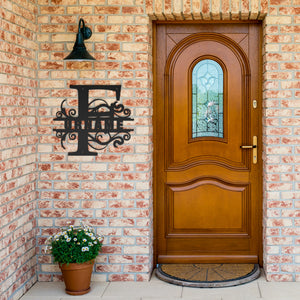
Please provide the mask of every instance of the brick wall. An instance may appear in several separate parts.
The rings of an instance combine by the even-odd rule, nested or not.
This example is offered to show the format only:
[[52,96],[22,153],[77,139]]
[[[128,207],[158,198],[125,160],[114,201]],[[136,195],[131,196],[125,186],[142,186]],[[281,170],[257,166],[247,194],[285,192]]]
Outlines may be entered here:
[[300,142],[299,129],[300,85],[299,61],[300,57],[300,2],[296,0],[269,0],[268,16],[264,19],[264,51],[263,55],[264,63],[263,67],[264,81],[263,89],[264,109],[263,127],[264,141],[264,262],[268,280],[277,281],[300,281],[300,195],[299,191],[300,183],[299,169],[300,155],[299,149]]
[[[39,148],[40,176],[39,180],[40,198],[40,244],[50,231],[50,227],[63,225],[67,219],[78,219],[84,216],[86,221],[94,225],[107,236],[103,255],[98,258],[95,275],[100,280],[148,280],[151,264],[152,251],[151,156],[151,114],[152,108],[151,95],[151,25],[148,20],[263,20],[263,76],[264,192],[264,262],[268,280],[292,281],[299,280],[299,248],[299,172],[297,168],[299,147],[298,131],[299,71],[299,21],[299,1],[294,0],[248,1],[146,1],[146,5],[141,1],[127,1],[109,0],[97,4],[93,1],[64,1],[64,5],[51,5],[46,1],[40,5],[39,17],[40,67],[39,75],[41,107],[44,114],[40,119],[40,141]],[[53,117],[64,97],[76,98],[76,94],[67,87],[71,83],[122,83],[121,101],[133,110],[135,129],[132,140],[117,151],[111,147],[94,158],[70,158],[60,147],[51,130]],[[72,48],[79,17],[84,17],[87,25],[92,27],[94,37],[85,44],[98,61],[91,63],[69,63],[61,60]],[[40,254],[40,280],[56,280],[59,273],[48,257]]]
[[0,300],[11,299],[16,299],[20,296],[37,280],[36,271],[36,257],[35,253],[36,239],[36,181],[37,177],[36,162],[37,126],[37,89],[36,74],[37,66],[36,17],[37,8],[35,2],[27,0],[19,1],[8,1],[2,0],[0,7],[0,146],[0,216]]
[[263,140],[264,146],[263,151],[264,171],[263,175],[264,193],[263,197],[264,203],[263,209],[264,213],[263,226],[264,268],[268,281],[300,281],[300,184],[299,167],[300,159],[299,116],[300,98],[300,62],[300,0],[292,0],[246,1],[233,0],[217,1],[219,0],[167,1],[156,0],[147,2],[147,12],[152,19],[165,20],[253,20],[263,20]]
[[[39,69],[38,73],[40,106],[39,113],[39,144],[38,148],[39,176],[38,186],[39,194],[39,215],[38,226],[40,231],[39,242],[39,281],[60,280],[61,273],[57,265],[53,264],[50,256],[44,255],[42,245],[47,237],[60,226],[65,225],[67,221],[77,222],[81,220],[90,225],[105,236],[103,252],[97,259],[95,267],[94,280],[104,280],[143,281],[149,279],[152,262],[152,195],[151,188],[152,174],[151,95],[151,30],[149,19],[146,15],[143,1],[135,0],[117,1],[66,0],[60,1],[39,1],[38,23],[39,27]],[[76,143],[68,142],[64,151],[52,130],[60,125],[52,120],[60,107],[60,103],[67,97],[69,107],[77,108],[77,91],[69,88],[69,84],[122,84],[120,102],[132,111],[133,122],[126,122],[126,126],[134,129],[131,140],[118,148],[111,146],[98,152],[98,157],[67,156],[67,152],[76,150]],[[92,29],[93,35],[85,44],[92,55],[96,58],[96,62],[73,62],[63,61],[74,45],[80,16],[84,19],[86,25]],[[95,91],[91,93],[90,100],[100,96],[111,101],[113,94]]]
[[[148,280],[152,264],[152,135],[151,131],[152,99],[152,71],[151,20],[263,20],[263,69],[264,211],[264,262],[268,280],[289,281],[300,281],[300,237],[299,107],[300,9],[300,0],[263,0],[259,1],[217,0],[164,0],[41,0],[35,1],[1,0],[0,96],[1,116],[0,120],[1,144],[1,221],[0,252],[2,289],[4,300],[16,290],[13,297],[21,293],[34,281],[34,256],[36,203],[38,207],[37,225],[39,231],[37,237],[38,277],[40,281],[60,280],[60,273],[50,256],[43,254],[43,243],[48,236],[69,220],[76,222],[80,220],[93,226],[106,236],[103,254],[98,257],[94,274],[95,280]],[[99,152],[97,157],[71,157],[66,154],[77,146],[71,142],[66,144],[67,150],[62,149],[52,130],[58,126],[53,120],[62,100],[67,98],[69,106],[76,107],[77,91],[69,89],[69,84],[122,84],[121,102],[132,110],[134,132],[131,139],[118,149],[111,147]],[[84,18],[86,25],[92,28],[93,36],[86,43],[88,50],[97,60],[93,62],[68,62],[62,60],[73,47],[80,16]],[[111,99],[112,95],[95,92],[91,96]],[[36,172],[36,158],[38,162],[38,186],[35,188]],[[39,101],[39,107],[37,112],[37,97]]]

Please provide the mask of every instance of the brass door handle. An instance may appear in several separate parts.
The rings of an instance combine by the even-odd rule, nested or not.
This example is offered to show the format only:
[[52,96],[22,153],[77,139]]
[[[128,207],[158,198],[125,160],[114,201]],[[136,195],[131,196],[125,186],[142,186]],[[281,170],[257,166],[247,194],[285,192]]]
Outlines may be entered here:
[[242,149],[253,149],[253,164],[256,164],[257,162],[257,136],[253,136],[253,145],[243,145],[239,147]]
[[258,147],[254,145],[242,145],[244,146],[240,146],[240,148],[245,149],[252,149]]

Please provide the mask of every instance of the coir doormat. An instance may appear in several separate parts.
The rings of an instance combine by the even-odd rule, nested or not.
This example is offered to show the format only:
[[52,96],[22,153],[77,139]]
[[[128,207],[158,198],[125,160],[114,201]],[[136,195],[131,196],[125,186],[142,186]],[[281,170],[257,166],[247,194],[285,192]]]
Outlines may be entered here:
[[209,288],[234,286],[246,283],[254,280],[258,278],[260,274],[260,269],[258,264],[159,264],[156,270],[157,277],[164,281],[174,284],[183,286]]

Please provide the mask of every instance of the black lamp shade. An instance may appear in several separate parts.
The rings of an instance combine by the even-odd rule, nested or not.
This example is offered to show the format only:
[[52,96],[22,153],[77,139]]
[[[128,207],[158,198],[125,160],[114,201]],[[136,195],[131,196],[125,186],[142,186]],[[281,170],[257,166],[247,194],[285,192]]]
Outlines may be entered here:
[[[64,60],[75,60],[79,61],[88,60],[95,60],[95,58],[88,53],[84,44],[84,40],[90,38],[92,34],[92,31],[87,26],[86,28],[83,19],[80,19],[78,28],[78,32],[76,38],[75,44],[74,44],[72,52],[66,57],[65,56]],[[81,22],[83,25],[82,29],[81,27]]]

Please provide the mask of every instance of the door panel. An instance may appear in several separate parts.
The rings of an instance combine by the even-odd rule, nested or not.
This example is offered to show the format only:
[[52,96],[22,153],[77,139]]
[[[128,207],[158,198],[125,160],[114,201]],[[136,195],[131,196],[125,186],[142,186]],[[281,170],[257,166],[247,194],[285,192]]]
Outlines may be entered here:
[[[223,41],[223,37],[218,34],[199,34],[183,40],[182,44],[187,47],[182,50],[177,48],[169,57],[170,65],[166,69],[169,79],[166,87],[171,93],[169,99],[168,124],[166,129],[169,142],[167,146],[171,146],[171,149],[167,149],[168,153],[173,153],[173,156],[169,156],[168,167],[173,168],[182,165],[186,167],[193,163],[199,164],[203,161],[208,162],[208,161],[226,164],[232,166],[243,168],[247,168],[245,158],[239,148],[242,143],[243,137],[248,119],[246,115],[243,119],[243,113],[247,114],[247,110],[243,111],[242,106],[242,90],[247,92],[247,84],[242,80],[246,79],[244,75],[241,71],[243,67],[239,61],[240,57],[235,55],[224,43],[229,43],[230,40]],[[224,77],[224,93],[225,97],[224,106],[224,138],[212,140],[212,138],[191,139],[189,132],[191,124],[191,74],[191,68],[194,60],[202,59],[207,57],[208,52],[211,58],[216,57],[226,67]],[[235,126],[228,126],[231,124],[239,124],[240,129]],[[209,41],[214,38],[217,41]]]
[[[203,180],[194,184],[182,187],[174,186],[170,186],[170,191],[172,194],[168,197],[170,200],[170,207],[169,216],[171,217],[169,221],[170,227],[168,232],[183,234],[187,231],[197,233],[214,233],[245,232],[245,222],[244,218],[246,205],[245,200],[246,187],[235,187],[212,181]],[[220,198],[222,198],[222,207],[219,203]],[[203,200],[199,201],[199,194]]]
[[[253,164],[252,149],[240,149],[241,145],[252,145],[253,135],[260,137],[260,108],[252,108],[252,99],[259,100],[259,26],[255,24],[238,24],[227,26],[219,24],[209,25],[205,24],[156,24],[156,92],[154,112],[155,158],[155,189],[156,257],[158,263],[203,262],[258,262],[261,236],[261,168],[260,146],[258,146],[259,159],[257,164]],[[215,127],[222,128],[222,133],[217,135],[209,132],[196,137],[192,132],[195,128],[201,128],[202,124],[209,131],[213,132]],[[212,65],[218,65],[223,74],[220,80],[206,70],[213,70]],[[207,89],[217,81],[222,83],[222,91],[218,94]],[[201,74],[193,77],[193,70],[201,64],[205,66]],[[198,80],[196,84],[192,79]]]

